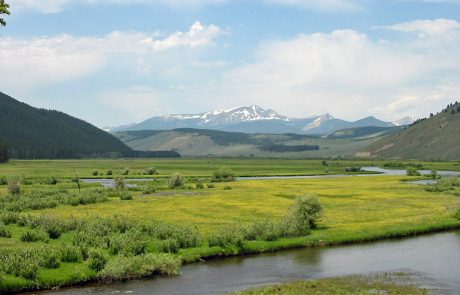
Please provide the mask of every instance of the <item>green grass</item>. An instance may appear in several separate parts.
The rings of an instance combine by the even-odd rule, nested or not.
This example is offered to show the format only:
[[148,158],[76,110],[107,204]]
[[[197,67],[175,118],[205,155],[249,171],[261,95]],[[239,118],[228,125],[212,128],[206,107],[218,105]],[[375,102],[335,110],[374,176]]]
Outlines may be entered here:
[[[357,295],[378,294],[397,294],[414,295],[429,294],[428,290],[409,285],[407,282],[404,284],[394,282],[392,278],[389,274],[374,276],[352,276],[314,280],[297,282],[286,284],[254,289],[233,294],[236,295],[295,295],[306,294],[337,295],[353,294]],[[398,276],[400,280],[405,280],[405,274],[394,274],[391,276]]]
[[[175,225],[190,225],[197,228],[200,233],[205,236],[218,232],[224,227],[237,222],[244,224],[267,219],[274,222],[281,220],[296,197],[308,194],[316,194],[325,210],[325,215],[318,228],[306,237],[285,238],[274,241],[245,241],[240,246],[218,247],[208,247],[205,243],[202,247],[180,249],[176,256],[186,263],[214,257],[272,251],[291,248],[370,241],[386,238],[400,237],[460,227],[460,220],[453,217],[459,206],[460,198],[447,192],[428,192],[421,186],[404,183],[407,177],[385,176],[351,177],[324,179],[288,179],[239,181],[231,183],[232,190],[224,190],[225,183],[216,183],[213,189],[180,189],[144,195],[139,192],[132,192],[134,199],[123,201],[118,198],[110,198],[107,202],[77,206],[60,206],[56,208],[23,212],[34,216],[54,216],[60,219],[76,218],[86,220],[95,216],[112,216],[116,213],[122,218],[148,222],[156,220]],[[122,160],[72,161],[14,161],[2,166],[2,174],[40,177],[51,173],[64,177],[72,177],[76,170],[81,176],[94,170],[119,169],[130,167],[132,171],[142,171],[147,167],[156,166],[164,176],[178,170],[186,175],[211,175],[219,166],[231,167],[238,175],[306,174],[325,173],[321,161],[261,160],[239,160],[211,159],[183,159],[179,160],[146,160],[126,161]],[[43,288],[76,284],[95,280],[97,274],[82,263],[61,263],[61,267],[55,270],[40,268],[35,282],[8,275],[0,275],[0,292],[38,287]],[[12,232],[12,238],[0,238],[0,249],[21,249],[47,246],[58,247],[63,243],[71,245],[75,232],[65,232],[58,240],[50,240],[47,245],[42,242],[28,243],[20,241],[20,236],[30,228],[7,224],[6,228]],[[328,169],[343,173],[344,167],[384,163],[377,162],[328,161]],[[438,170],[452,170],[459,167],[454,163],[421,163],[428,168],[434,167]],[[56,186],[37,185],[23,186],[24,191],[38,189],[51,189]],[[151,253],[157,251],[153,240],[148,248]],[[0,199],[5,193],[5,187],[0,187]],[[68,189],[69,181],[58,185]],[[89,186],[82,189],[88,190]]]
[[[38,160],[34,161],[16,160],[1,165],[0,176],[14,176],[43,177],[56,176],[62,178],[70,178],[75,177],[76,173],[82,178],[95,178],[92,174],[95,170],[104,174],[97,177],[107,177],[112,178],[120,174],[126,168],[130,168],[130,173],[126,177],[137,178],[141,177],[152,178],[154,177],[142,175],[146,168],[155,167],[159,170],[161,176],[168,176],[175,172],[179,172],[187,176],[211,176],[216,171],[223,167],[228,167],[238,176],[298,175],[336,174],[345,172],[345,167],[356,166],[367,166],[374,165],[381,166],[390,161],[376,160],[339,160],[327,160],[328,166],[323,166],[322,160],[299,160],[277,159],[218,159],[214,158],[192,159],[129,159],[109,160],[105,159],[87,160]],[[460,162],[434,162],[404,161],[400,163],[420,163],[427,169],[460,171]],[[111,168],[114,175],[108,177],[106,173]]]

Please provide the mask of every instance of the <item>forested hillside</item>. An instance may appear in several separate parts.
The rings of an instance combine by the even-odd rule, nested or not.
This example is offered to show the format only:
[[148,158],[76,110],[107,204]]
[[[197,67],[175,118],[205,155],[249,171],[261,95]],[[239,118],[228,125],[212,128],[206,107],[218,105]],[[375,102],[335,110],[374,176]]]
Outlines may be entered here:
[[[0,91],[0,142],[8,152],[9,157],[25,159],[56,158],[76,158],[88,156],[142,156],[140,152],[134,151],[112,135],[82,120],[70,116],[61,112],[35,108],[18,101]],[[164,153],[153,153],[149,156],[163,156]]]
[[431,114],[429,118],[419,120],[414,123],[404,130],[383,139],[370,146],[366,151],[369,155],[390,158],[418,159],[429,160],[460,160],[460,139],[459,135],[460,127],[460,103],[457,102],[448,106],[443,110],[437,114]]

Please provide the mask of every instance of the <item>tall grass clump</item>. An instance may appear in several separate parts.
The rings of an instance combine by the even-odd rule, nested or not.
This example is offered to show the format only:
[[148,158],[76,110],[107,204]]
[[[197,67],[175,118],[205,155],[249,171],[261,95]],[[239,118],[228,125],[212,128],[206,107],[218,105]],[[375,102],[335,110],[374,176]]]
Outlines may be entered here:
[[28,230],[21,235],[20,240],[23,242],[29,242],[29,243],[33,242],[37,242],[39,241],[47,243],[49,238],[48,234],[45,231],[36,229],[30,229],[32,230]]
[[8,193],[12,195],[19,195],[21,191],[19,181],[17,178],[12,178],[8,180],[8,184],[7,189]]
[[12,236],[11,230],[10,232],[6,227],[5,227],[3,223],[0,223],[0,238],[11,238]]
[[102,271],[99,272],[98,277],[102,282],[111,282],[119,280],[125,280],[129,279],[150,277],[156,275],[174,275],[178,273],[178,269],[181,263],[180,259],[167,254],[146,254],[146,255],[130,257],[118,256],[110,260]]

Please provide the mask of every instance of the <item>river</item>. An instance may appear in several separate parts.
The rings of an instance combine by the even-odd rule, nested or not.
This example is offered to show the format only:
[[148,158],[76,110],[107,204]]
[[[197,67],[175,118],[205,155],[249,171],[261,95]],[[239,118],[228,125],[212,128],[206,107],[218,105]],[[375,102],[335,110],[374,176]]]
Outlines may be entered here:
[[442,294],[460,294],[460,232],[448,232],[410,238],[344,246],[309,248],[298,249],[251,256],[234,257],[183,266],[179,276],[131,281],[109,285],[95,285],[82,288],[66,289],[49,293],[64,295],[85,294],[108,294],[127,293],[144,295],[151,294],[170,294],[203,295],[222,294],[254,287],[300,280],[322,278],[355,274],[369,274],[385,272],[405,272],[411,274],[412,282],[420,286],[436,290]]

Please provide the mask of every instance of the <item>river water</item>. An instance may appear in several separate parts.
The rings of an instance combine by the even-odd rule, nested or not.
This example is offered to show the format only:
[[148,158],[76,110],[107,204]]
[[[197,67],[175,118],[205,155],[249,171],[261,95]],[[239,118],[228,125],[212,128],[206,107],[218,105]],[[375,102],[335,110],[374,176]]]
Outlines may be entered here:
[[357,274],[371,274],[385,272],[406,272],[415,276],[412,282],[419,286],[437,290],[441,294],[460,294],[460,232],[449,232],[411,238],[345,246],[309,248],[291,250],[252,256],[228,258],[183,266],[179,276],[127,282],[108,285],[95,285],[87,287],[74,289],[67,289],[50,293],[66,295],[83,294],[110,294],[125,293],[146,295],[151,294],[174,294],[201,295],[222,294],[254,287],[294,281]]

